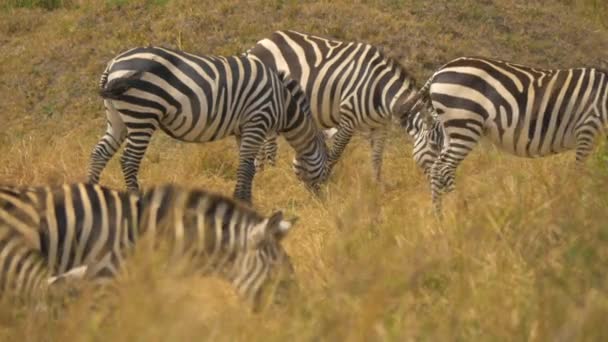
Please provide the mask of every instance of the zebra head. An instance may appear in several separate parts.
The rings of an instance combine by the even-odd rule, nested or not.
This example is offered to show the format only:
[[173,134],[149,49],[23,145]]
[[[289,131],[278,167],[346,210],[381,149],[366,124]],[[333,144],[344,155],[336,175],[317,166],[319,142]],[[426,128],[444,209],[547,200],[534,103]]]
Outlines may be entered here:
[[248,231],[246,251],[237,256],[233,266],[232,282],[240,295],[247,299],[253,306],[254,311],[259,311],[264,291],[276,289],[274,296],[278,298],[282,298],[293,282],[294,276],[294,269],[289,256],[282,247],[281,242],[287,234],[297,219],[285,220],[281,211],[278,211],[254,226]]
[[431,174],[431,169],[433,164],[439,155],[444,143],[444,134],[442,126],[436,115],[434,110],[430,104],[424,110],[410,115],[402,122],[402,126],[410,137],[414,140],[412,156],[419,168],[421,168],[428,178]]
[[326,181],[331,171],[331,167],[328,161],[328,149],[326,143],[326,135],[323,131],[319,131],[306,150],[296,156],[293,161],[293,168],[294,172],[299,179],[306,184],[307,188],[317,194],[319,190],[320,185]]

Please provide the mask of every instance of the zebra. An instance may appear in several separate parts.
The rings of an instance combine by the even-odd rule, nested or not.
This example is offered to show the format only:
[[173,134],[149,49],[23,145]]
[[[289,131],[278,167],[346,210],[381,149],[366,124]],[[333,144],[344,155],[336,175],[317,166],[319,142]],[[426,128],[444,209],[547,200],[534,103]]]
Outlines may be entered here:
[[[258,57],[264,64],[297,80],[309,99],[313,116],[318,126],[323,129],[337,128],[329,154],[330,168],[338,161],[355,131],[369,131],[372,151],[371,157],[374,180],[380,181],[384,146],[387,136],[387,127],[393,120],[400,121],[405,113],[400,111],[401,105],[416,94],[415,80],[393,59],[388,57],[378,48],[370,44],[333,40],[294,31],[276,31],[268,38],[259,41],[244,55]],[[264,145],[273,145],[263,150],[276,151],[276,139],[270,137]],[[270,159],[275,158],[267,156],[259,159]]]
[[437,213],[441,212],[441,195],[453,190],[456,169],[483,136],[488,136],[492,142],[506,152],[523,157],[542,157],[574,149],[576,153],[576,164],[581,165],[592,151],[597,137],[604,129],[608,120],[608,71],[597,68],[540,69],[504,61],[480,57],[460,57],[449,62],[438,69],[430,78],[417,95],[404,105],[406,111],[417,112],[422,106],[431,104],[444,131],[444,144],[434,144],[438,156],[432,167],[431,176],[432,199]]
[[110,61],[102,75],[100,83],[107,119],[107,130],[93,150],[88,173],[88,182],[98,183],[100,175],[109,160],[126,139],[126,146],[121,159],[122,170],[128,189],[132,191],[139,189],[137,177],[139,166],[153,133],[159,128],[173,138],[188,142],[205,142],[217,140],[232,135],[236,136],[240,157],[234,194],[236,198],[251,203],[251,190],[255,169],[255,158],[267,136],[282,134],[297,153],[293,165],[295,173],[310,189],[317,191],[328,176],[327,149],[324,139],[311,117],[308,101],[296,82],[271,70],[255,59],[242,56],[221,57],[217,56],[197,56],[186,52],[159,47],[139,47],[121,53]]
[[268,283],[278,275],[280,289],[290,285],[294,270],[289,256],[280,244],[296,220],[284,219],[282,212],[278,211],[267,217],[261,215],[244,203],[224,196],[198,189],[188,189],[171,184],[153,187],[139,194],[127,191],[119,191],[88,183],[76,183],[52,187],[17,188],[12,190],[12,201],[19,205],[3,209],[3,216],[24,217],[15,209],[33,203],[27,215],[33,218],[31,222],[38,222],[37,230],[39,243],[36,247],[44,257],[53,276],[60,275],[82,266],[86,267],[85,277],[102,284],[108,280],[116,277],[141,239],[149,238],[157,245],[163,242],[168,243],[174,257],[192,259],[201,275],[216,274],[232,283],[238,293],[257,310],[259,306],[262,292]]

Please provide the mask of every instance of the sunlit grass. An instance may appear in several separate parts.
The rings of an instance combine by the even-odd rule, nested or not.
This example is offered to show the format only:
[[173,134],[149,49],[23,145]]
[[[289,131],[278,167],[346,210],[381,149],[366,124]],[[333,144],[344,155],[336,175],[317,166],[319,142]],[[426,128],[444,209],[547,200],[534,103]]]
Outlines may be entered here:
[[[261,315],[253,315],[242,307],[228,285],[214,278],[176,277],[162,270],[151,257],[134,258],[128,278],[119,282],[118,294],[107,317],[88,310],[87,296],[66,311],[64,318],[55,321],[38,314],[28,315],[26,320],[5,330],[10,336],[50,336],[54,338],[90,339],[103,336],[126,341],[139,337],[146,340],[189,339],[251,340],[295,338],[302,341],[321,337],[330,340],[406,339],[521,339],[546,340],[560,336],[599,339],[608,333],[602,319],[608,311],[606,280],[608,229],[607,203],[608,173],[592,161],[583,176],[571,169],[573,154],[536,161],[505,156],[485,145],[468,158],[458,173],[457,190],[446,198],[446,217],[442,223],[433,217],[425,179],[408,158],[409,144],[396,135],[386,155],[386,190],[381,193],[371,181],[367,141],[356,139],[319,200],[308,193],[290,172],[288,145],[282,144],[279,166],[257,175],[254,193],[255,206],[265,214],[278,207],[301,219],[285,244],[295,266],[299,288],[284,306],[267,308]],[[226,154],[225,170],[234,169],[233,141],[202,145],[182,145],[159,139],[149,151],[158,153],[158,162],[144,161],[142,182],[148,185],[171,181],[228,193],[234,188],[234,174],[220,176],[206,170],[205,165],[217,165],[217,154]],[[10,153],[28,156],[36,149],[35,166],[23,167],[23,175],[2,170],[6,181],[21,183],[54,181],[48,175],[67,175],[56,182],[79,178],[87,161],[87,151],[77,149],[72,158],[53,157],[52,151],[64,151],[74,144],[68,136],[47,147],[34,139]],[[105,172],[102,183],[122,188],[123,184],[116,161]],[[34,325],[41,335],[26,329]],[[5,156],[1,165],[9,164]]]

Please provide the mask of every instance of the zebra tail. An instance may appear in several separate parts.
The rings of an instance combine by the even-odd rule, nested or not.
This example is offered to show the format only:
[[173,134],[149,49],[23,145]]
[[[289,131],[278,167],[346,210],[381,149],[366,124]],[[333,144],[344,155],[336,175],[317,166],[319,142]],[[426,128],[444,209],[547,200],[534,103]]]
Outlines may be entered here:
[[[102,87],[99,92],[100,96],[105,99],[120,100],[125,92],[134,86],[140,79],[143,73],[140,71],[136,72],[130,76],[113,79],[107,83],[107,71],[104,71],[105,76],[105,82],[100,82],[100,84]],[[104,80],[104,75],[102,75],[102,81]]]
[[429,94],[430,87],[434,79],[434,74],[427,81],[417,94],[404,103],[403,103],[399,112],[403,114],[401,114],[401,126],[405,128],[407,120],[410,115],[414,115],[419,112],[422,107],[427,104],[430,99]]
[[105,69],[101,76],[99,83],[99,87],[100,89],[104,89],[107,83],[108,76],[109,74],[109,70],[107,69]]
[[114,60],[112,60],[107,63],[106,67],[103,72],[100,79],[99,84],[99,89],[102,90],[105,88],[108,80],[109,72],[110,74],[110,69],[114,62]]

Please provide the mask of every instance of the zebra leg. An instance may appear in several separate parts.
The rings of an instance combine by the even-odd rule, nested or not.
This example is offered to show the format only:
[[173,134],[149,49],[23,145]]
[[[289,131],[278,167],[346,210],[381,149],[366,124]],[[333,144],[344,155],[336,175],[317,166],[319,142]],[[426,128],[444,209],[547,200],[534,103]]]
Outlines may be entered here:
[[434,211],[437,216],[441,218],[442,216],[442,194],[447,193],[446,186],[447,181],[446,178],[451,176],[453,178],[453,174],[449,171],[444,158],[441,155],[433,164],[431,168],[430,182],[432,202],[433,203]]
[[123,174],[128,190],[136,192],[139,190],[138,176],[139,168],[142,159],[149,144],[152,135],[158,126],[150,124],[146,129],[142,129],[139,126],[137,130],[128,130],[125,149],[121,158],[121,165]]
[[385,128],[378,128],[371,131],[370,141],[372,150],[371,158],[372,162],[372,166],[374,174],[374,178],[377,182],[381,182],[381,173],[383,153],[386,140],[387,136],[387,132]]
[[276,135],[269,137],[267,137],[262,146],[259,152],[256,157],[255,161],[256,171],[262,171],[267,163],[271,166],[275,166],[276,164],[277,150],[278,152],[277,136]]
[[256,156],[254,163],[257,172],[262,171],[263,171],[265,167],[265,162],[267,157],[266,152],[267,145],[271,143],[268,139],[263,142],[263,143],[259,151]]
[[126,137],[126,127],[119,115],[114,109],[107,107],[106,111],[107,121],[107,126],[105,134],[99,141],[95,147],[91,155],[87,179],[89,183],[97,184],[99,181],[100,175],[110,159],[113,157],[124,141]]
[[341,124],[338,128],[338,130],[333,137],[333,141],[328,157],[328,165],[330,170],[340,158],[344,151],[346,146],[349,142],[354,132],[354,127],[350,124]]
[[253,180],[256,171],[255,160],[256,156],[260,153],[261,148],[264,142],[264,136],[246,131],[241,137],[239,151],[239,165],[237,171],[237,181],[234,193],[234,197],[247,203],[251,203],[251,192]]
[[264,147],[264,151],[266,159],[264,160],[271,166],[275,166],[278,152],[278,149],[277,136],[273,136],[272,140],[267,140]]
[[593,149],[598,131],[598,129],[594,123],[588,123],[578,128],[576,134],[576,162],[577,168],[583,168],[585,162],[587,158],[591,153]]

